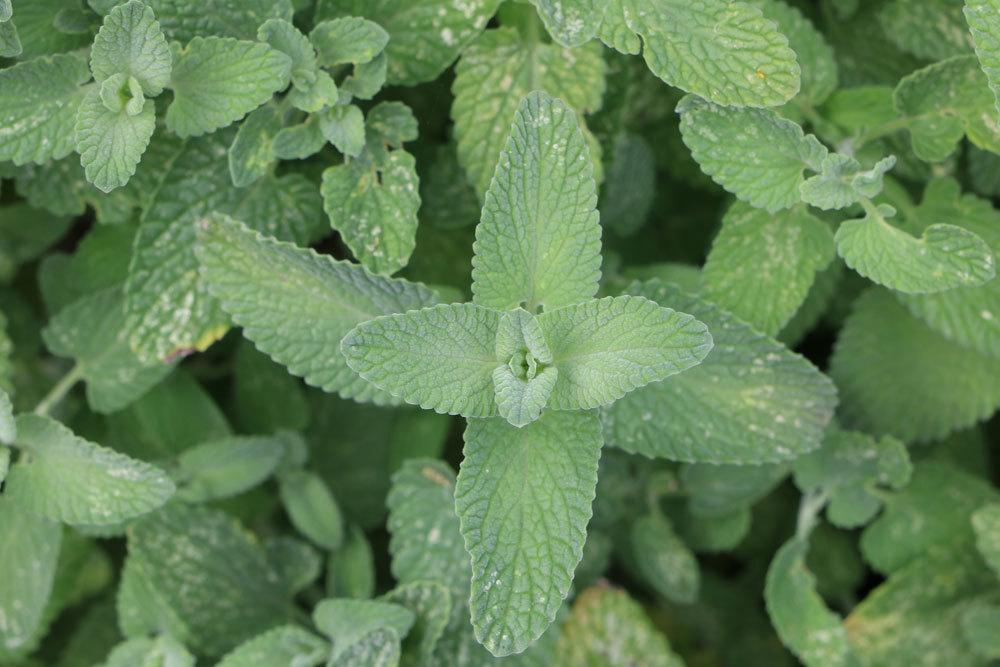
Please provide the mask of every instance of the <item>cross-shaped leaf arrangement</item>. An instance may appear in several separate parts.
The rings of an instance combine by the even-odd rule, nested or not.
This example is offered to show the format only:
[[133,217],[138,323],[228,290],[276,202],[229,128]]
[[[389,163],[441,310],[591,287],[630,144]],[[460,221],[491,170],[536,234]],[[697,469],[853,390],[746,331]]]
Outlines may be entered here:
[[341,348],[351,369],[379,388],[421,407],[468,418],[463,461],[456,485],[456,508],[473,567],[471,614],[477,638],[496,656],[521,652],[546,630],[567,594],[584,546],[603,438],[596,408],[609,405],[631,391],[698,365],[712,349],[712,339],[703,322],[638,296],[596,298],[600,273],[601,234],[591,156],[575,113],[560,101],[536,91],[522,101],[486,197],[474,247],[472,303],[446,304],[376,318],[358,325],[344,337]]

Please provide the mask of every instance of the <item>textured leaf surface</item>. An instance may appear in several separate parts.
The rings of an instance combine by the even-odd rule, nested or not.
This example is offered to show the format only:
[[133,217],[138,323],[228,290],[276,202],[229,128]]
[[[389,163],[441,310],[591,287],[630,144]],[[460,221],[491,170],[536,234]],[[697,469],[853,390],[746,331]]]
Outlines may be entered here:
[[336,500],[323,480],[316,474],[305,471],[291,471],[281,475],[279,479],[279,494],[291,521],[298,531],[320,547],[331,550],[336,550],[342,545],[344,538],[343,518]]
[[770,110],[722,107],[689,95],[678,104],[677,110],[681,117],[681,130],[684,142],[704,172],[725,189],[753,206],[766,209],[773,213],[798,203],[801,198],[799,188],[804,181],[803,170],[820,171],[827,151],[813,135],[804,135],[801,127]]
[[285,455],[284,447],[278,438],[260,436],[229,437],[228,438],[204,443],[183,452],[178,459],[179,474],[181,487],[177,495],[188,502],[202,502],[234,496],[258,485],[274,472]]
[[74,54],[61,54],[25,61],[0,71],[0,160],[12,160],[17,166],[29,163],[41,164],[51,159],[61,159],[74,149],[74,127],[78,108],[85,92],[81,86],[91,78],[85,58]]
[[916,294],[938,292],[959,287],[974,287],[993,279],[996,274],[993,251],[982,238],[964,228],[951,224],[934,224],[925,228],[921,237],[917,238],[887,221],[895,215],[894,208],[884,205],[868,206],[866,217],[842,222],[835,236],[838,252],[848,266],[874,282],[904,293]]
[[181,51],[174,64],[171,81],[174,98],[166,114],[167,128],[182,137],[195,136],[211,132],[239,120],[265,102],[276,92],[287,86],[291,72],[291,58],[265,44],[220,37],[196,37]]
[[971,425],[993,413],[1000,403],[1000,362],[951,343],[912,316],[887,291],[872,289],[860,296],[840,333],[830,364],[830,372],[840,391],[843,418],[846,424],[877,435],[892,434],[907,442],[930,440]]
[[678,288],[652,281],[631,285],[626,291],[693,315],[708,326],[714,341],[714,348],[700,365],[668,380],[645,387],[620,400],[603,413],[607,443],[630,452],[688,462],[756,464],[789,460],[818,447],[836,404],[836,393],[832,383],[805,359],[712,304],[682,293]]
[[608,405],[635,389],[664,379],[698,365],[712,349],[712,338],[706,326],[690,315],[672,310],[642,297],[620,296],[591,301],[542,313],[538,319],[552,352],[552,362],[560,372],[549,405],[556,410],[576,410]]
[[593,38],[603,20],[606,4],[601,0],[531,0],[550,34],[556,42],[567,47],[579,46]]
[[910,53],[923,60],[934,61],[968,53],[971,45],[971,39],[962,16],[962,2],[954,0],[892,0],[880,8],[879,20],[887,37],[903,51]]
[[296,626],[284,625],[273,629],[242,644],[224,657],[217,667],[259,667],[265,665],[307,667],[314,667],[323,663],[329,650],[327,643],[311,633]]
[[466,428],[464,456],[455,491],[456,510],[461,520],[461,531],[472,559],[471,613],[477,639],[497,657],[521,652],[547,629],[568,592],[576,566],[581,558],[597,480],[597,467],[602,441],[597,413],[550,412],[520,430],[499,419],[471,420]]
[[[16,426],[14,418],[13,409],[10,398],[7,392],[0,388],[0,443],[5,444],[12,444],[16,438]],[[0,477],[1,482],[3,477]]]
[[678,536],[669,520],[663,516],[650,514],[637,519],[630,528],[631,557],[645,582],[657,592],[668,599],[681,604],[694,602],[698,594],[700,578],[697,560],[686,543]]
[[80,154],[87,180],[104,192],[109,192],[126,184],[133,175],[156,127],[155,108],[153,101],[147,99],[138,114],[132,115],[123,109],[115,113],[106,108],[98,92],[94,89],[83,101],[78,111],[75,128],[76,149]]
[[644,39],[643,55],[650,69],[668,84],[723,105],[763,107],[780,105],[792,98],[800,89],[800,70],[795,53],[774,22],[764,18],[759,9],[745,3],[734,4],[723,0],[661,0],[651,3],[644,0],[624,0],[624,18],[629,27]]
[[334,646],[331,662],[336,665],[355,644],[363,641],[373,633],[383,629],[393,630],[396,642],[407,633],[415,619],[413,612],[398,604],[377,600],[360,600],[328,599],[318,603],[313,612],[313,620],[317,628],[333,640]]
[[317,13],[317,20],[339,16],[362,16],[373,21],[386,30],[390,37],[387,49],[389,83],[409,85],[436,79],[482,30],[499,5],[497,0],[321,0]]
[[981,508],[974,513],[971,518],[973,529],[976,535],[976,542],[979,552],[994,571],[1000,577],[1000,503],[992,503]]
[[385,403],[392,400],[351,371],[340,351],[340,340],[356,325],[379,315],[410,310],[434,303],[433,294],[423,286],[374,276],[363,268],[287,244],[261,237],[235,221],[212,217],[201,226],[198,254],[205,281],[226,310],[260,350],[312,385],[349,397]]
[[22,508],[38,515],[72,524],[98,525],[116,523],[142,515],[163,505],[174,492],[174,485],[160,469],[80,438],[64,426],[46,417],[22,414],[17,420],[18,438],[16,447],[29,454],[11,468],[6,484],[5,496]]
[[813,216],[802,206],[772,214],[737,203],[723,217],[722,228],[714,241],[703,271],[705,297],[768,335],[776,336],[789,321],[805,300],[818,272],[826,268],[833,259],[835,252],[832,233],[827,225]]
[[377,274],[391,275],[406,265],[416,244],[417,212],[420,206],[419,184],[414,157],[402,150],[394,150],[384,160],[374,161],[369,156],[327,169],[323,175],[322,191],[325,209],[333,227],[340,232],[351,251],[365,267]]
[[234,186],[243,188],[265,176],[270,170],[277,158],[273,146],[274,137],[282,130],[281,116],[273,105],[265,105],[249,114],[246,119],[240,126],[228,153],[230,174]]
[[541,93],[533,93],[522,102],[516,114],[507,145],[501,155],[496,174],[487,193],[481,221],[477,228],[473,262],[473,296],[477,304],[503,310],[522,306],[531,312],[543,305],[546,311],[590,299],[595,295],[600,274],[600,224],[596,210],[597,196],[589,152],[574,112],[560,101]]
[[495,311],[471,304],[443,304],[431,308],[378,318],[359,325],[345,336],[341,348],[349,366],[380,389],[413,404],[442,413],[463,415],[469,417],[488,417],[496,414],[492,375],[499,364],[494,348],[499,317]]
[[171,52],[152,10],[140,0],[131,0],[117,6],[105,17],[103,25],[95,38],[91,53],[91,69],[96,80],[100,82],[116,74],[122,74],[135,77],[142,86],[143,92],[150,97],[159,95],[170,80],[172,60]]
[[257,541],[227,514],[202,507],[171,504],[129,528],[129,555],[126,568],[132,567],[156,600],[180,621],[182,636],[176,638],[199,652],[216,656],[223,655],[245,641],[281,623],[286,617],[289,605],[283,580],[270,565]]
[[153,9],[168,40],[186,42],[197,36],[219,35],[241,39],[255,39],[259,26],[272,17],[292,21],[293,3],[289,0],[200,0],[196,2],[189,0],[148,0],[147,4]]
[[821,173],[806,180],[800,187],[800,193],[803,201],[824,210],[841,209],[858,202],[865,197],[872,198],[879,194],[883,188],[885,174],[896,165],[896,158],[892,156],[882,159],[869,170],[864,170],[858,161],[843,154],[833,153],[826,156],[823,161]]
[[682,667],[683,661],[671,651],[667,640],[645,614],[641,606],[623,591],[606,587],[596,586],[584,590],[574,602],[572,612],[563,629],[558,646],[559,663],[584,667],[627,667],[640,664],[649,667]]
[[327,67],[345,64],[360,65],[374,60],[385,48],[389,40],[389,35],[379,24],[359,17],[346,17],[319,22],[309,35],[310,42],[316,47],[320,64]]
[[600,107],[604,89],[605,66],[599,48],[588,46],[572,50],[545,44],[523,41],[514,29],[488,30],[466,50],[456,68],[456,77],[453,90],[456,99],[452,108],[459,159],[480,197],[484,196],[495,173],[499,155],[508,143],[507,132],[523,97],[538,89],[563,101],[577,112],[586,113]]
[[1000,4],[995,0],[966,0],[964,11],[980,63],[995,97],[995,102],[999,114],[1000,112]]
[[446,627],[452,610],[452,604],[449,590],[443,583],[423,581],[410,584],[398,586],[383,596],[382,600],[397,604],[411,611],[415,617],[413,626],[407,634],[403,646],[402,665],[417,665],[426,664],[433,659],[434,650]]

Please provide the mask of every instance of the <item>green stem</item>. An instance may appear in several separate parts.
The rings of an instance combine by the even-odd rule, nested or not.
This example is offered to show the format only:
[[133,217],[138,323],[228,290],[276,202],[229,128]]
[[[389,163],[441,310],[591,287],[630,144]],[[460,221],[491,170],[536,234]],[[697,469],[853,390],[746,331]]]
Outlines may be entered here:
[[83,376],[83,368],[77,363],[50,391],[38,404],[34,410],[34,414],[44,416],[48,415],[51,409],[61,401],[73,387]]
[[819,514],[825,506],[829,499],[828,491],[823,490],[821,491],[813,491],[803,495],[798,514],[796,529],[796,537],[802,540],[806,540],[815,526]]

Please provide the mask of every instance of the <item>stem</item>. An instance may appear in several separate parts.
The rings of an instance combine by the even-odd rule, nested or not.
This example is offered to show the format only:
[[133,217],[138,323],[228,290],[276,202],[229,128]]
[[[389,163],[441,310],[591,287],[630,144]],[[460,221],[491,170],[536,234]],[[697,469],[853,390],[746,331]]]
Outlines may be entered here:
[[815,526],[819,513],[824,507],[830,498],[827,490],[813,491],[803,495],[798,514],[796,529],[796,537],[802,540],[806,540]]
[[67,374],[63,376],[55,386],[50,391],[38,404],[33,411],[35,415],[47,416],[51,409],[61,401],[78,381],[82,379],[83,375],[83,368],[77,363]]

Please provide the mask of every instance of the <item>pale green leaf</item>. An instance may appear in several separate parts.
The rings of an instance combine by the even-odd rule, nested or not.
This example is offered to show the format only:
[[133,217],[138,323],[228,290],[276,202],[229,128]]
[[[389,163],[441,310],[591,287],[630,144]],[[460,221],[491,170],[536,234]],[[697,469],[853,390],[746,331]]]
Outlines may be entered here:
[[[0,444],[13,444],[17,435],[16,425],[11,400],[7,392],[0,388]],[[1,482],[3,476],[0,477]]]
[[372,598],[375,590],[375,565],[371,545],[360,528],[352,526],[341,547],[329,556],[326,569],[326,591],[328,596],[362,599]]
[[401,643],[399,634],[391,628],[379,628],[353,643],[342,653],[338,655],[327,664],[331,667],[397,667],[401,658]]
[[[354,158],[360,156],[365,146],[365,118],[360,108],[352,104],[350,105],[339,105],[325,110],[319,114],[318,122],[323,137],[342,153],[346,156]],[[415,177],[405,172],[405,180],[411,180]]]
[[580,46],[595,36],[603,20],[607,5],[604,0],[530,0],[537,10],[547,30],[556,42],[567,47]]
[[378,630],[389,629],[393,631],[398,639],[406,635],[415,620],[414,613],[402,605],[376,600],[327,599],[320,602],[315,608],[312,615],[313,621],[318,629],[333,640],[334,645],[330,663],[334,664],[353,646]]
[[312,156],[323,148],[326,142],[319,125],[319,119],[317,114],[312,114],[304,122],[282,128],[274,137],[273,146],[275,157],[284,160],[299,160]]
[[522,427],[537,419],[548,402],[558,378],[558,369],[554,367],[546,367],[535,374],[532,368],[526,377],[522,377],[523,369],[514,370],[510,365],[500,365],[492,372],[497,408],[500,415],[515,427]]
[[907,442],[931,440],[972,425],[992,414],[1000,404],[1000,362],[951,343],[916,319],[885,290],[871,289],[859,298],[840,333],[830,364],[830,373],[838,385],[842,406],[841,414],[846,425],[878,435],[892,434]]
[[609,405],[631,391],[679,373],[698,365],[712,349],[712,338],[705,324],[690,315],[663,307],[643,297],[619,296],[595,300],[544,312],[537,318],[552,352],[552,363],[560,371],[549,404],[556,410],[577,410]]
[[139,664],[145,667],[151,665],[162,665],[172,667],[195,667],[196,659],[179,643],[174,639],[168,636],[161,636],[156,638],[138,637],[126,640],[115,647],[104,662],[98,667],[134,667]]
[[972,40],[962,16],[962,0],[891,0],[880,7],[878,18],[886,36],[901,50],[926,61],[939,61],[953,56],[967,54],[970,50]]
[[697,559],[688,547],[677,534],[667,517],[656,514],[649,514],[641,517],[632,524],[629,530],[630,545],[632,550],[631,558],[645,582],[659,594],[674,602],[682,604],[694,602],[698,595],[700,577]]
[[160,469],[80,438],[62,424],[43,416],[22,415],[17,418],[17,448],[26,453],[11,469],[5,487],[5,496],[22,508],[38,515],[72,524],[98,525],[113,524],[145,514],[163,505],[174,492],[174,485]]
[[628,26],[625,19],[625,4],[628,0],[608,0],[598,32],[601,41],[610,48],[614,49],[623,54],[630,55],[638,55],[642,48],[642,40]]
[[956,225],[944,223],[933,224],[925,228],[920,239],[887,222],[897,213],[891,206],[866,204],[866,217],[858,219],[847,220],[840,225],[835,237],[838,253],[848,266],[874,282],[904,293],[913,294],[933,293],[960,287],[978,286],[995,278],[995,258],[989,245],[976,234]]
[[675,287],[652,281],[634,284],[625,291],[693,315],[709,327],[715,347],[700,365],[668,380],[645,387],[621,399],[603,413],[607,443],[630,452],[688,462],[759,464],[789,460],[818,447],[836,404],[836,388],[810,362],[711,303],[689,296]]
[[737,202],[724,214],[721,230],[714,240],[702,273],[705,297],[768,335],[776,336],[804,302],[818,273],[829,265],[835,255],[834,237],[827,224],[812,216],[802,205],[773,214]]
[[800,67],[787,39],[773,21],[766,19],[758,8],[745,3],[734,4],[725,0],[659,0],[651,3],[646,0],[624,0],[624,15],[627,25],[644,39],[643,55],[651,71],[668,84],[722,105],[762,107],[777,106],[791,99],[800,90]]
[[605,586],[594,586],[584,591],[577,597],[570,616],[563,628],[558,647],[559,663],[576,667],[631,667],[638,664],[647,667],[683,667],[684,662],[672,652],[667,640],[644,612],[642,606],[623,591]]
[[450,304],[382,317],[360,324],[345,336],[341,348],[349,366],[360,375],[380,389],[407,402],[442,413],[463,415],[469,417],[489,417],[497,414],[493,383],[493,370],[507,360],[498,361],[494,347],[499,319],[497,311],[471,304]]
[[597,197],[589,151],[574,112],[560,101],[537,91],[527,97],[516,112],[509,140],[501,155],[496,174],[487,193],[481,221],[476,230],[472,291],[477,304],[504,310],[521,306],[532,312],[541,306],[549,310],[587,300],[595,296],[600,275],[600,224],[596,207]]
[[154,97],[160,94],[170,81],[172,61],[170,49],[151,8],[139,0],[129,0],[111,10],[105,18],[101,28],[95,38],[91,53],[91,70],[99,83],[117,73],[137,78],[146,96]]
[[283,444],[278,438],[265,436],[242,436],[207,442],[186,450],[178,457],[178,469],[175,478],[179,486],[177,497],[189,502],[203,502],[237,495],[258,485],[271,476],[281,462],[285,452]]
[[0,609],[3,613],[4,622],[0,626],[0,659],[13,658],[29,651],[44,620],[44,613],[52,591],[63,532],[60,524],[24,511],[18,507],[8,491],[0,499],[0,594]]
[[808,667],[861,667],[853,653],[841,618],[829,609],[816,590],[816,579],[805,563],[809,542],[794,537],[782,546],[774,557],[768,569],[764,595],[770,619],[783,643]]
[[344,540],[344,521],[338,504],[324,481],[317,475],[307,471],[296,470],[283,473],[279,478],[279,492],[282,503],[288,513],[291,523],[299,532],[324,549],[335,550],[341,546]]
[[415,617],[414,624],[407,634],[402,649],[402,665],[424,665],[433,660],[434,649],[444,632],[451,615],[452,607],[450,592],[447,586],[441,583],[428,581],[420,581],[399,586],[382,596],[382,600],[400,605],[411,611]]
[[276,18],[291,21],[293,16],[293,6],[290,0],[142,0],[153,9],[169,41],[187,42],[197,36],[221,36],[242,39],[255,39],[258,27],[269,19]]
[[147,147],[156,127],[155,106],[152,100],[145,100],[139,113],[133,114],[124,109],[114,112],[106,108],[96,89],[86,96],[78,110],[75,128],[76,148],[84,168],[87,180],[106,193],[127,184]]
[[979,656],[995,660],[1000,659],[1000,605],[993,603],[982,602],[978,604],[970,605],[963,613],[961,619],[961,626],[964,638]]
[[861,164],[853,158],[839,153],[833,153],[826,156],[823,161],[821,173],[806,180],[800,187],[800,193],[803,201],[824,210],[842,209],[860,201],[863,197],[872,198],[878,195],[883,189],[884,175],[896,165],[896,158],[892,156],[882,159],[869,170],[864,170]]
[[488,30],[464,52],[457,66],[454,87],[455,101],[452,108],[459,159],[480,197],[484,196],[495,173],[499,156],[508,143],[508,131],[523,98],[536,90],[542,90],[564,102],[579,113],[594,111],[600,107],[604,90],[605,65],[599,48],[593,44],[571,50],[548,44],[524,41],[514,29]]
[[288,535],[283,535],[276,537],[272,537],[265,542],[266,555],[273,568],[278,571],[285,583],[286,589],[292,593],[297,594],[311,587],[320,578],[323,565],[320,551],[305,541]]
[[965,0],[964,14],[970,28],[974,44],[980,63],[995,97],[995,102],[998,112],[1000,112],[1000,4],[995,0]]
[[21,62],[0,72],[0,160],[11,160],[17,165],[31,163],[40,164],[65,157],[74,149],[74,129],[78,109],[86,90],[80,87],[91,78],[85,58],[75,54],[60,54]]
[[648,142],[641,136],[629,133],[622,133],[616,138],[611,156],[611,162],[606,171],[599,204],[602,226],[620,236],[627,237],[637,232],[646,221],[653,206],[656,194],[656,168],[654,152]]
[[5,22],[0,22],[0,57],[5,58],[15,58],[21,55],[23,51],[23,47],[20,41],[16,26],[12,20]]
[[277,159],[273,145],[275,137],[282,129],[281,116],[273,105],[265,105],[247,115],[245,122],[241,123],[228,153],[229,169],[233,185],[239,188],[245,187],[255,182],[269,173]]
[[196,37],[180,52],[174,63],[170,86],[174,92],[174,98],[166,114],[166,124],[171,131],[182,137],[196,136],[211,132],[241,119],[288,85],[291,72],[291,58],[265,44],[220,37]]
[[245,642],[224,657],[217,667],[300,667],[315,667],[324,663],[330,650],[328,643],[311,633],[296,626],[284,625],[275,628]]
[[385,48],[389,40],[389,34],[378,24],[360,17],[346,17],[319,22],[309,35],[309,39],[317,51],[319,63],[325,67],[347,64],[361,65],[374,60]]
[[466,428],[464,456],[455,490],[456,509],[461,521],[461,531],[472,559],[471,613],[477,639],[496,657],[522,652],[548,628],[569,591],[576,566],[580,562],[597,481],[597,465],[602,444],[599,418],[595,412],[550,412],[523,428],[517,429],[501,419],[471,420]]
[[[434,302],[433,294],[423,286],[374,276],[361,267],[262,237],[236,222],[219,218],[209,218],[202,224],[197,252],[208,287],[250,340],[262,351],[310,384],[349,397],[383,403],[392,402],[391,397],[376,391],[372,385],[361,379],[349,368],[339,349],[341,339],[357,324],[381,315],[423,307]],[[289,329],[291,321],[299,324]]]
[[467,0],[457,3],[451,0],[321,0],[317,9],[317,20],[342,16],[361,16],[375,22],[389,34],[389,42],[386,50],[389,66],[389,83],[410,85],[436,79],[481,32],[500,4],[500,0]]
[[971,519],[976,538],[977,548],[984,559],[1000,577],[1000,503],[992,503],[977,510],[973,513]]
[[403,150],[393,150],[383,160],[364,152],[360,158],[341,165],[328,168],[323,174],[322,193],[326,212],[334,229],[338,230],[357,259],[368,269],[377,274],[391,275],[406,265],[416,244],[417,212],[420,206],[419,184],[414,157]]
[[677,105],[683,139],[703,171],[722,187],[753,206],[766,209],[773,213],[792,206],[801,200],[800,187],[804,181],[803,170],[808,169],[819,172],[828,150],[812,135],[805,135],[800,126],[768,109],[735,108],[719,106],[689,95]]

